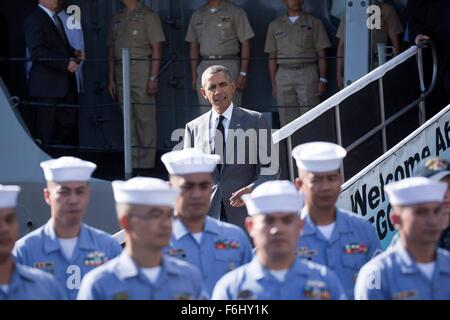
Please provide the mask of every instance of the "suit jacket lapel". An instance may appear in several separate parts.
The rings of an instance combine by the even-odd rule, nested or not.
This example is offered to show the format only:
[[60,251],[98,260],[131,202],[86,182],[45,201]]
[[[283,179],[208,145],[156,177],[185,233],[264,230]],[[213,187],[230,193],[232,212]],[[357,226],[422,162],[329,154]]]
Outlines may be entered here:
[[201,142],[202,147],[201,148],[204,153],[211,154],[212,151],[211,146],[211,134],[209,124],[210,123],[211,111],[209,111],[204,115],[199,124],[199,129],[198,142]]
[[[239,129],[241,129],[241,123],[243,114],[242,110],[238,107],[234,106],[229,127],[228,130],[233,130],[235,131],[232,135],[230,131],[228,131],[227,135],[226,148],[226,163],[231,164],[233,164],[236,158],[236,154],[237,150],[234,150],[234,152],[232,152],[235,146],[234,147],[234,142],[236,135],[236,134],[235,130]],[[224,165],[222,169],[222,175],[225,169],[226,169],[227,165]]]

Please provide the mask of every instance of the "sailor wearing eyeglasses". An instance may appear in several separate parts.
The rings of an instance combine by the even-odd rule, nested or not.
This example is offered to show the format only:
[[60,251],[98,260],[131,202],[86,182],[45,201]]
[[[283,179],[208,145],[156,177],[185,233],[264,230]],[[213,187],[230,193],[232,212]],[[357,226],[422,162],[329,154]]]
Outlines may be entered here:
[[200,274],[195,267],[181,260],[167,256],[163,256],[161,249],[168,245],[172,230],[172,215],[176,199],[179,193],[177,189],[170,187],[168,183],[160,179],[141,177],[137,177],[126,181],[116,181],[112,183],[119,225],[123,228],[126,246],[121,255],[103,266],[88,274],[82,282],[78,298],[80,300],[148,300],[196,299],[205,297]]

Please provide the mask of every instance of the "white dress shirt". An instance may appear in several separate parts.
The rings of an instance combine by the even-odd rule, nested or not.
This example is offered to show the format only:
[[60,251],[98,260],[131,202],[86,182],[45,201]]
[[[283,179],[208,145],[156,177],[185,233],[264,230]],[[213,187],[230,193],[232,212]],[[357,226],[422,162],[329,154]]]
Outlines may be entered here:
[[[210,126],[211,150],[214,150],[215,146],[215,135],[219,120],[220,114],[215,111],[213,107],[212,110],[210,121]],[[228,133],[228,131],[231,119],[234,106],[232,102],[231,104],[227,109],[222,115],[223,115],[225,119],[223,119],[222,123],[224,127],[225,133],[225,141],[226,141]]]

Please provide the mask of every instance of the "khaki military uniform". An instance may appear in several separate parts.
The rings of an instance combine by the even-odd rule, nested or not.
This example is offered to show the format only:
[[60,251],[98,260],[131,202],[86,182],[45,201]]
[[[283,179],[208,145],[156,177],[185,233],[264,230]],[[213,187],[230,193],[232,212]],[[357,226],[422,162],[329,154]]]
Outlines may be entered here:
[[154,168],[157,141],[155,97],[147,94],[147,85],[151,70],[151,66],[152,44],[165,41],[165,39],[160,20],[158,15],[153,12],[145,5],[139,4],[137,8],[127,16],[126,9],[121,11],[112,18],[111,29],[108,38],[107,45],[114,48],[115,68],[115,76],[119,101],[123,101],[122,57],[121,52],[121,48],[129,48],[131,61],[130,70],[132,109],[131,117],[132,139],[132,145],[142,147],[140,148],[133,148],[133,168]]
[[[404,29],[398,16],[398,15],[393,6],[386,3],[379,3],[377,4],[380,8],[381,22],[381,28],[372,30],[372,46],[373,64],[373,68],[378,67],[378,52],[377,45],[382,43],[388,45],[390,37],[393,37],[403,33]],[[342,39],[345,37],[345,17],[342,17],[338,29],[336,36],[337,38]]]
[[318,19],[309,14],[302,12],[296,22],[292,23],[287,15],[282,16],[271,23],[266,36],[265,49],[266,53],[277,53],[277,57],[278,69],[276,75],[276,81],[277,103],[279,107],[280,120],[282,126],[292,121],[305,113],[320,102],[319,98],[317,94],[319,79],[319,74],[317,62],[318,58],[317,52],[331,46],[330,42],[323,23]]
[[[213,65],[222,65],[230,69],[231,73],[233,79],[237,79],[240,72],[240,44],[249,39],[253,38],[254,34],[244,10],[225,0],[221,4],[217,11],[211,12],[209,7],[205,5],[193,13],[192,17],[189,24],[187,34],[185,40],[190,43],[199,43],[200,49],[200,55],[203,59],[197,67],[197,91],[200,105],[205,105],[209,106],[201,109],[202,113],[210,110],[210,103],[202,97],[200,90],[201,86],[201,77],[204,71],[209,67]],[[236,105],[241,105],[242,99],[241,91],[237,91],[233,100]]]

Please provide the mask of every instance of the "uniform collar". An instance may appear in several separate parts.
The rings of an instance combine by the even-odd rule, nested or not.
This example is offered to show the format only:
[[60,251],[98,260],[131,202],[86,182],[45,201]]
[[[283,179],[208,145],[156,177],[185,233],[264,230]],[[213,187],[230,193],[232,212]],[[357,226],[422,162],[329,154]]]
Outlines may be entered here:
[[395,250],[397,256],[400,269],[402,273],[406,274],[410,274],[419,272],[419,270],[417,267],[415,262],[401,242],[400,238],[395,244],[393,248],[393,250]]
[[[44,234],[44,247],[47,254],[54,251],[60,250],[60,246],[58,238],[53,228],[52,219],[50,219],[45,225],[43,230]],[[86,225],[82,223],[80,227],[80,232],[77,243],[76,248],[85,249],[90,250],[88,249],[94,250],[95,248],[93,240],[90,236]]]
[[[124,280],[135,277],[140,276],[139,266],[135,262],[124,249],[118,258],[118,262],[116,266],[114,271],[117,276],[120,280]],[[172,262],[170,257],[163,255],[162,257],[162,261],[160,274],[156,283],[159,283],[161,278],[167,273],[172,274],[176,274],[177,270],[175,266]],[[142,279],[147,279],[144,275]]]
[[[174,219],[173,224],[173,229],[172,233],[176,240],[178,240],[185,236],[186,235],[191,233],[179,219]],[[207,216],[205,220],[205,224],[203,232],[218,234],[220,234],[220,229],[218,223],[212,218]]]
[[20,286],[23,281],[34,282],[34,279],[32,275],[28,272],[27,271],[25,267],[19,264],[15,263],[14,268],[14,270],[11,277],[10,283],[10,287],[9,292],[11,292],[16,289],[20,287]]
[[[335,225],[335,229],[332,234],[330,239],[327,241],[332,242],[338,239],[338,234],[352,233],[353,231],[347,220],[345,215],[338,207],[335,208],[336,212]],[[317,227],[314,223],[306,210],[306,207],[304,207],[301,213],[301,218],[306,220],[306,222],[303,230],[302,235],[306,235],[319,234],[322,236]]]
[[[248,273],[251,277],[257,281],[269,276],[270,273],[268,269],[263,266],[260,262],[256,254],[251,261],[248,266]],[[288,279],[289,275],[296,274],[304,275],[308,274],[307,268],[305,264],[301,260],[297,258],[291,266],[288,271],[285,279]]]
[[118,262],[115,268],[115,273],[120,280],[123,280],[137,276],[139,273],[138,267],[131,257],[128,254],[124,249],[118,258]]
[[[400,268],[401,272],[406,274],[410,274],[414,273],[419,272],[419,270],[414,260],[407,251],[399,239],[394,246],[392,250],[395,250]],[[444,273],[450,274],[450,258],[448,252],[437,248],[436,254],[435,267],[435,272]]]
[[180,239],[189,233],[189,231],[185,226],[179,219],[175,218],[173,221],[172,233],[176,240],[178,240]]
[[204,232],[207,232],[216,234],[220,234],[220,231],[219,222],[213,218],[207,216],[205,220],[205,225]]

